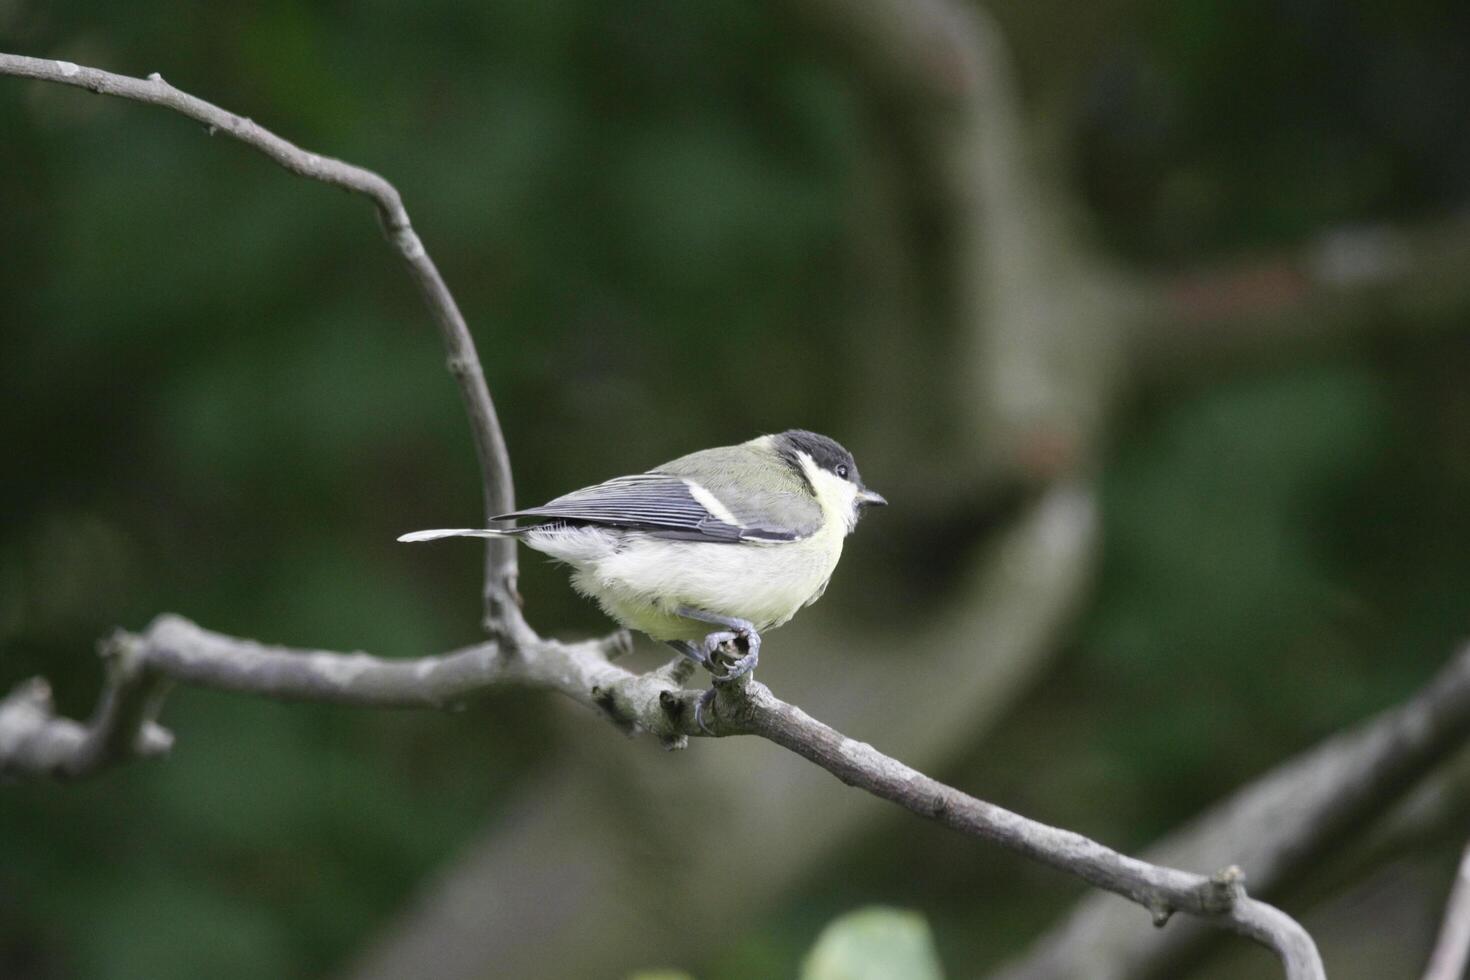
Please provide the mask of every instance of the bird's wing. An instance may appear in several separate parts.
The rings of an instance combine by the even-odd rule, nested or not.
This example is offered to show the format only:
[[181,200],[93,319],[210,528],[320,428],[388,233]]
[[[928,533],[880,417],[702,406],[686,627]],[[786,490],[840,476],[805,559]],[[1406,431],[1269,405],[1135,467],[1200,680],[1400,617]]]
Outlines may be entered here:
[[656,472],[618,478],[569,493],[544,505],[503,515],[499,519],[521,518],[558,519],[636,530],[659,537],[710,542],[771,541],[794,540],[811,532],[804,527],[795,528],[779,523],[777,514],[768,507],[765,521],[751,519],[751,507],[732,508],[695,480],[672,474]]
[[743,529],[742,540],[787,541],[803,539],[817,532],[823,524],[823,511],[802,475],[751,443],[693,453],[659,466],[654,472],[682,479],[697,487],[693,495],[709,502],[713,511]]

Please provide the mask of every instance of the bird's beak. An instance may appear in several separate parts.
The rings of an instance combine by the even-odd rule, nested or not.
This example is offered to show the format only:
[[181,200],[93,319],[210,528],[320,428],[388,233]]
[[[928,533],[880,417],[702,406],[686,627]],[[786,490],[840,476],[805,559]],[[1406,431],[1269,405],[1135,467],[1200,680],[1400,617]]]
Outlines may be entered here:
[[857,497],[858,503],[863,506],[886,506],[888,502],[883,496],[875,491],[865,488],[858,493]]

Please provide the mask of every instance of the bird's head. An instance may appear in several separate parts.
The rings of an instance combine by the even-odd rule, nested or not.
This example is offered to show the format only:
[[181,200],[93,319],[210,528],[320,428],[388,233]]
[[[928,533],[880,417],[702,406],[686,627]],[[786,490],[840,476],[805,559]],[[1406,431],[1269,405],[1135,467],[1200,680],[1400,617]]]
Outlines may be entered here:
[[793,429],[771,437],[771,445],[781,458],[800,472],[825,512],[844,521],[849,533],[854,527],[865,508],[884,505],[888,502],[882,495],[866,487],[851,453],[833,439],[807,430]]

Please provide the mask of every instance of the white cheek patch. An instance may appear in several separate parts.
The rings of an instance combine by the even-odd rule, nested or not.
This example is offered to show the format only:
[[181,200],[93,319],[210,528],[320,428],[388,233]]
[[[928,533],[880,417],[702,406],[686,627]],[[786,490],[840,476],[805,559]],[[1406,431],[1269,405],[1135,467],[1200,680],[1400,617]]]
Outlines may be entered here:
[[849,532],[856,526],[858,515],[857,495],[859,491],[854,484],[816,465],[813,459],[806,453],[799,453],[800,463],[828,520],[841,520]]
[[723,523],[734,526],[742,526],[736,519],[732,513],[712,492],[695,481],[686,479],[684,482],[692,497],[714,517]]

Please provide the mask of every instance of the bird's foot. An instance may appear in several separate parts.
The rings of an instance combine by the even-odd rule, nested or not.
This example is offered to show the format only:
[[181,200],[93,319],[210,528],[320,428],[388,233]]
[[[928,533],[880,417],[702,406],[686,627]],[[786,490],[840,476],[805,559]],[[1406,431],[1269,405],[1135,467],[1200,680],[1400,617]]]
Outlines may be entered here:
[[712,687],[700,697],[695,706],[695,719],[699,728],[707,734],[714,734],[704,721],[704,714],[712,707],[719,688],[748,677],[759,662],[761,637],[754,624],[747,620],[682,607],[676,610],[678,615],[726,628],[710,632],[699,645],[677,641],[670,644],[690,659],[703,665],[712,675]]
[[[750,622],[742,620],[733,620],[728,623],[729,629],[714,631],[707,635],[699,648],[716,684],[727,684],[750,673],[758,664],[762,641],[759,633]],[[727,649],[745,651],[732,658]]]
[[[725,685],[749,674],[757,665],[759,661],[760,641],[759,634],[753,632],[747,636],[723,631],[710,636],[725,637],[709,651],[710,663],[722,668],[720,673],[713,675],[712,682],[717,685]],[[725,644],[733,644],[737,650],[742,644],[747,651],[732,660],[724,653]]]
[[[750,676],[758,663],[761,644],[761,637],[752,625],[708,634],[701,648],[709,660],[712,677],[712,687],[704,693],[696,704],[695,719],[700,728],[707,734],[713,734],[703,720],[704,710],[712,706],[720,690]],[[733,648],[736,652],[743,649],[744,653],[732,659],[728,651]]]

